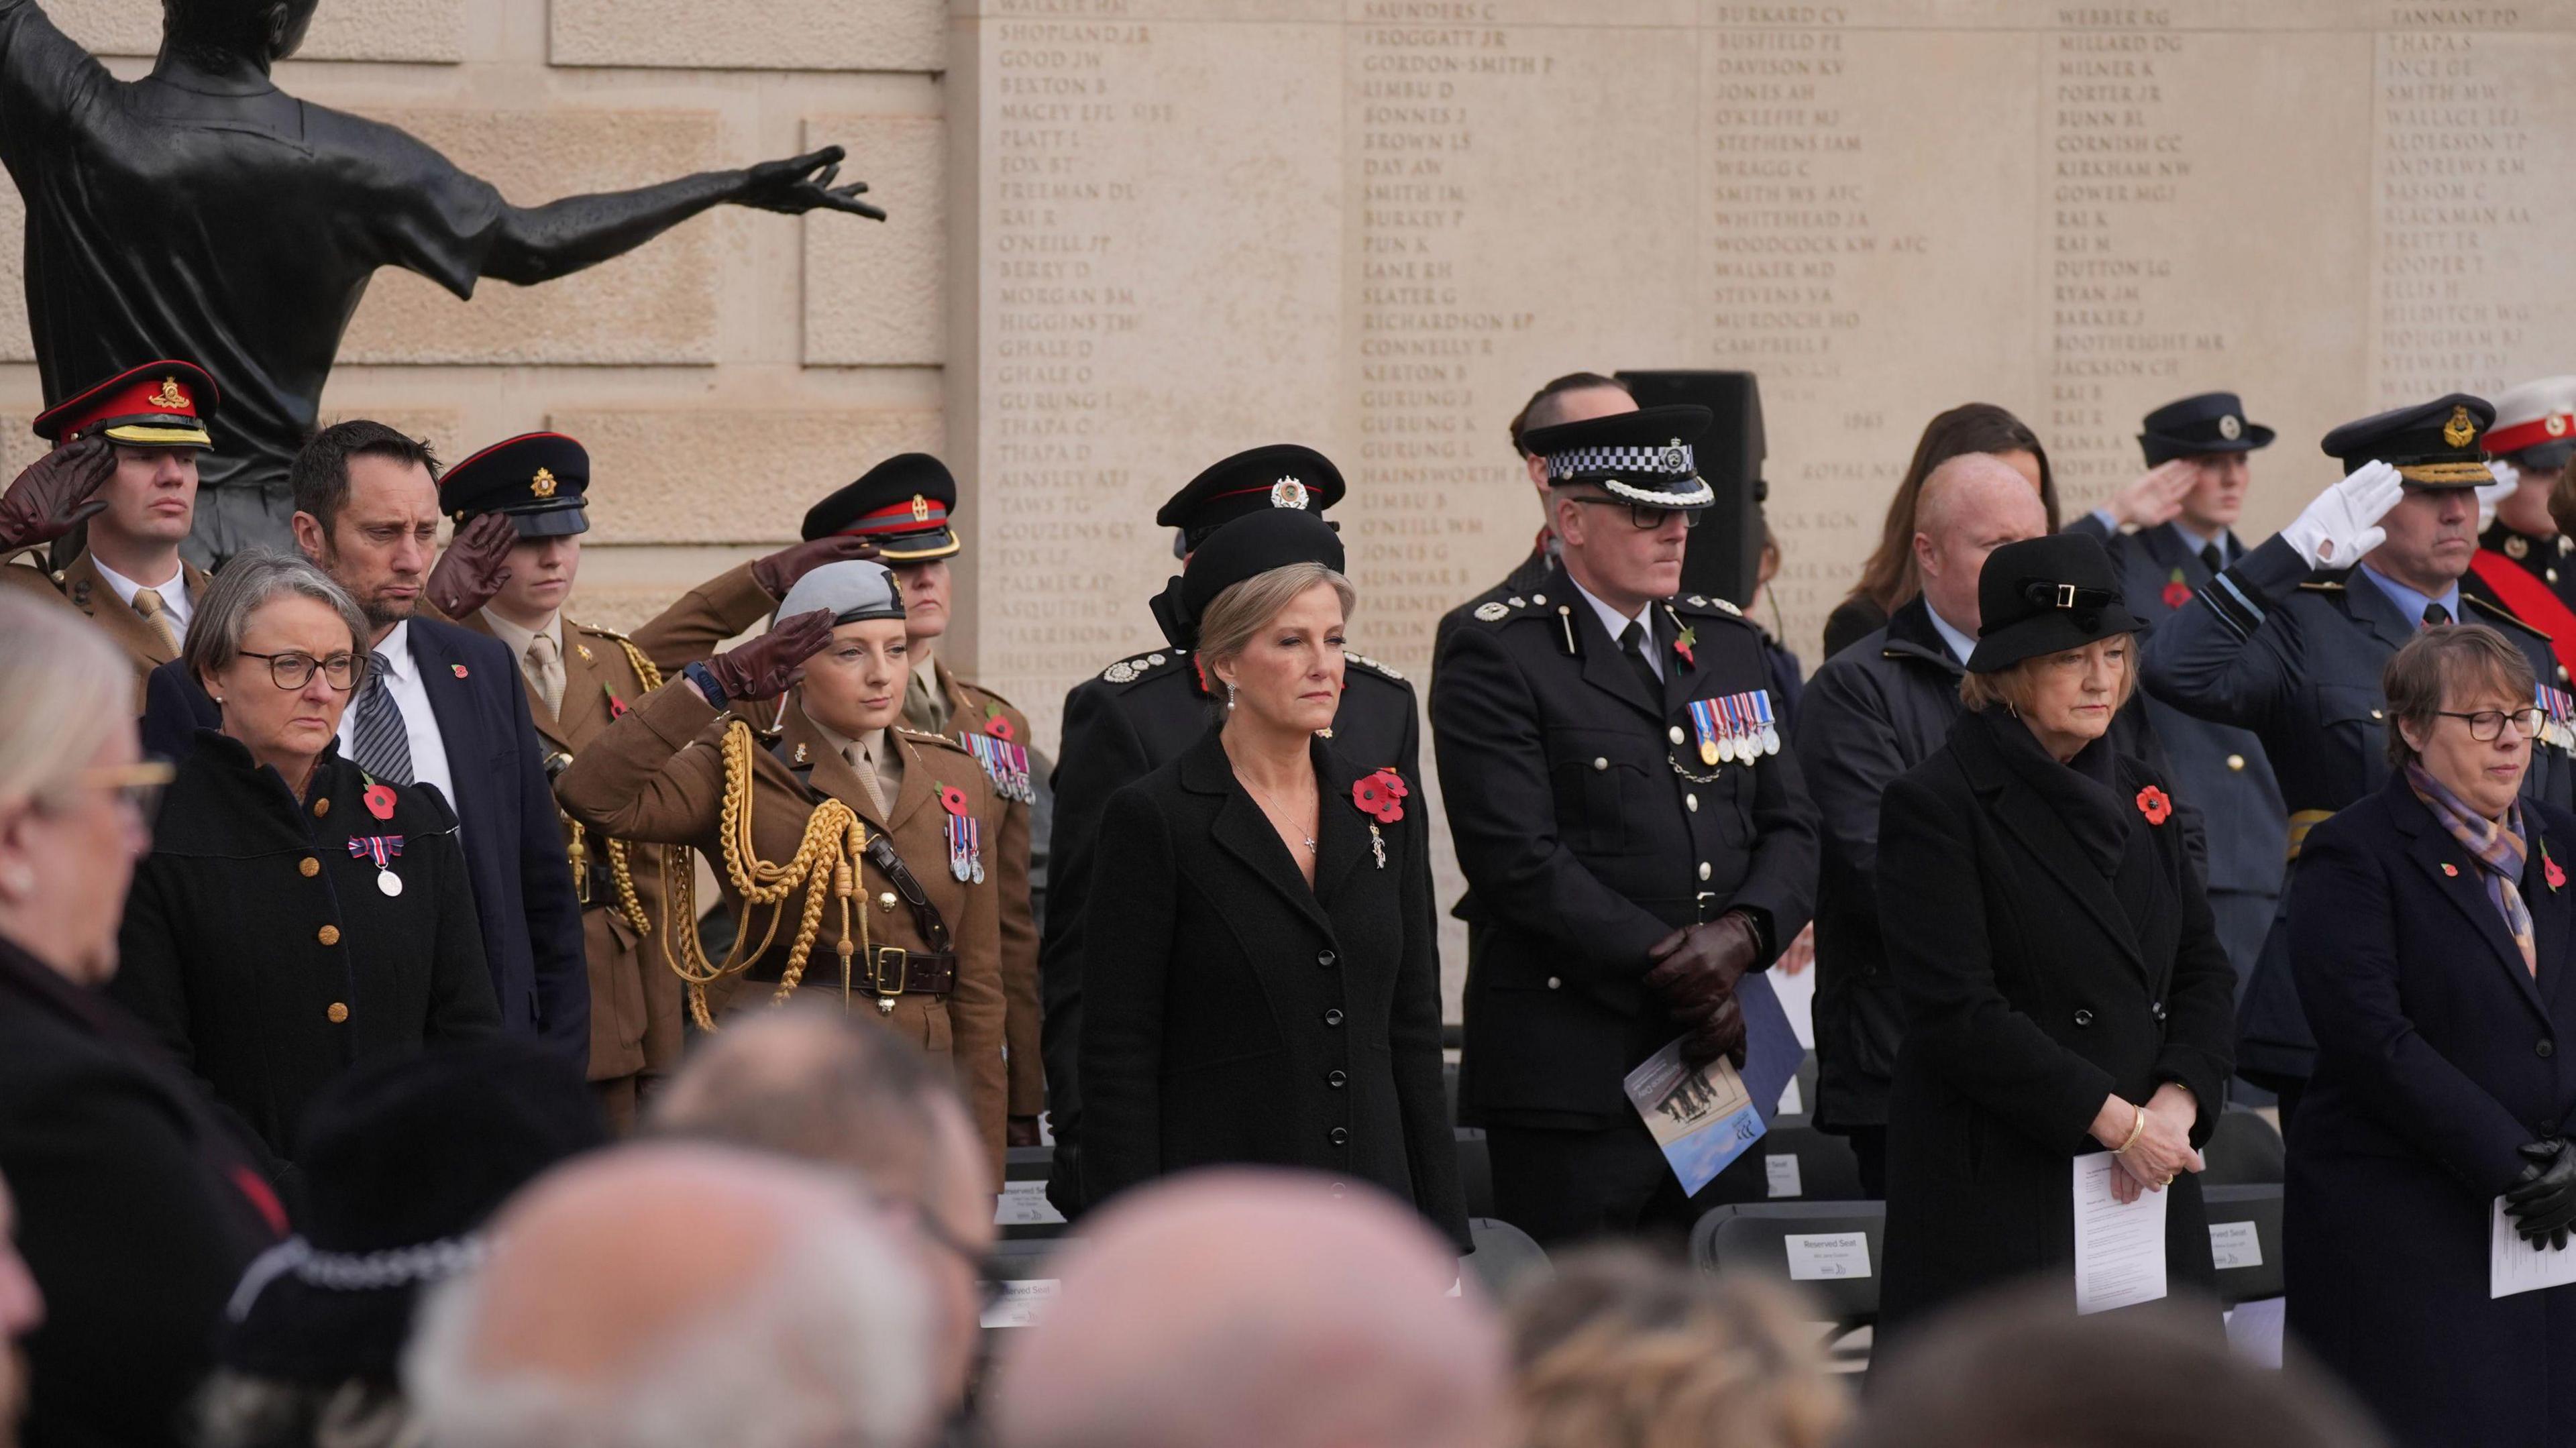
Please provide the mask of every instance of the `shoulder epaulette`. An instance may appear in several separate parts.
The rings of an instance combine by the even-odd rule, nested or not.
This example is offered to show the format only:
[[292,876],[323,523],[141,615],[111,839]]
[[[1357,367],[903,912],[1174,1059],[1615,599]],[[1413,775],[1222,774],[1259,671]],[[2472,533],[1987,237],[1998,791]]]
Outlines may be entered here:
[[935,744],[961,754],[969,752],[963,744],[953,736],[915,729],[904,725],[893,725],[894,731],[909,739],[926,744]]
[[1015,708],[1011,701],[997,691],[972,680],[951,674],[952,679],[962,689],[978,696],[990,704],[1005,708]]
[[1397,683],[1407,683],[1405,674],[1394,668],[1369,656],[1345,650],[1344,657],[1347,663],[1357,665]]
[[2342,578],[2318,579],[2312,578],[2301,582],[2296,586],[2302,591],[2321,593],[2339,593],[2345,591],[2346,586]]
[[1533,593],[1526,595],[1511,595],[1486,601],[1474,610],[1473,616],[1481,622],[1492,624],[1505,622],[1517,617],[1540,616],[1537,612],[1549,604],[1548,596],[1543,593]]
[[2517,617],[2499,605],[2474,595],[2463,593],[2462,600],[2465,605],[2524,632],[2544,643],[2549,643],[2553,640],[2550,634]]
[[1099,676],[1103,681],[1115,685],[1130,684],[1150,673],[1164,669],[1173,663],[1186,661],[1187,650],[1169,649],[1138,654],[1109,665]]
[[1723,617],[1753,627],[1737,605],[1723,598],[1700,594],[1677,595],[1667,603],[1676,613],[1687,613],[1703,617]]
[[621,643],[631,641],[627,634],[608,628],[576,620],[567,617],[563,620],[566,627]]

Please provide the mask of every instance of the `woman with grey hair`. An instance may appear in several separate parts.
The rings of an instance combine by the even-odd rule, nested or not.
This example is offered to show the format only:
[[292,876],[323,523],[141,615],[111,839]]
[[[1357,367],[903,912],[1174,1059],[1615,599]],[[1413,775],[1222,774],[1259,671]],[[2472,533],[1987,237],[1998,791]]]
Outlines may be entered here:
[[72,610],[13,591],[0,592],[0,692],[13,706],[0,712],[0,1174],[16,1204],[16,1238],[43,1298],[45,1324],[25,1345],[36,1392],[25,1428],[28,1443],[174,1444],[176,1407],[208,1368],[213,1329],[243,1265],[284,1230],[284,1213],[257,1168],[257,1148],[231,1132],[140,1026],[98,992],[118,966],[118,922],[136,859],[147,850],[151,800],[169,769],[141,758],[132,718],[132,668],[109,638]]
[[499,1022],[452,810],[432,787],[378,782],[336,751],[337,725],[366,669],[368,626],[354,601],[323,572],[301,560],[259,550],[236,559],[217,578],[192,619],[182,659],[220,709],[221,728],[201,730],[160,811],[153,850],[137,870],[119,941],[125,964],[112,989],[283,1159],[295,1158],[303,1109],[317,1091],[358,1061],[498,1032]]
[[1172,1172],[1227,1162],[1302,1167],[1383,1190],[1412,1205],[1464,1255],[1471,1247],[1442,1082],[1438,966],[1430,881],[1428,822],[1391,760],[1346,758],[1327,739],[1342,693],[1344,626],[1354,599],[1337,534],[1305,511],[1272,508],[1224,524],[1193,553],[1177,591],[1180,616],[1195,635],[1198,663],[1227,702],[1224,721],[1187,752],[1111,797],[1098,830],[1099,871],[1089,896],[1079,1074],[1085,1095],[1082,1173],[1088,1202]]

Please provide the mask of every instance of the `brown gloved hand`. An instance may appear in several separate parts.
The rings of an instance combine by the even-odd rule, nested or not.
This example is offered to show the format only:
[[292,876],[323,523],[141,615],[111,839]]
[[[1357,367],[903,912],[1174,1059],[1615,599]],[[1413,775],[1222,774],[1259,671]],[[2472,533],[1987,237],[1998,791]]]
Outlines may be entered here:
[[507,561],[519,538],[515,525],[507,515],[494,512],[480,515],[457,530],[427,576],[423,591],[429,602],[448,620],[462,621],[484,606],[512,576]]
[[830,610],[816,609],[780,622],[760,638],[710,658],[706,664],[724,690],[728,701],[767,700],[782,695],[795,679],[804,663],[829,644],[835,624]]
[[1697,1069],[1724,1055],[1739,1071],[1746,1064],[1747,1030],[1738,999],[1730,993],[1713,1011],[1695,1019],[1682,1021],[1685,1029],[1679,1043],[1681,1057],[1685,1065]]
[[781,599],[806,574],[828,563],[876,559],[879,550],[873,541],[857,537],[837,535],[795,545],[758,559],[752,565],[752,575],[755,582],[774,599]]
[[1739,912],[1730,912],[1717,919],[1679,929],[1649,948],[1649,959],[1655,963],[1642,980],[1678,1018],[1695,1019],[1706,1015],[1731,998],[1737,981],[1758,964],[1759,938],[1750,918]]
[[51,451],[25,468],[0,497],[0,555],[55,541],[108,506],[106,499],[94,497],[114,474],[117,461],[113,444],[103,436],[91,435]]
[[1039,1146],[1043,1144],[1039,1116],[1011,1116],[1006,1119],[1006,1146],[1014,1148]]

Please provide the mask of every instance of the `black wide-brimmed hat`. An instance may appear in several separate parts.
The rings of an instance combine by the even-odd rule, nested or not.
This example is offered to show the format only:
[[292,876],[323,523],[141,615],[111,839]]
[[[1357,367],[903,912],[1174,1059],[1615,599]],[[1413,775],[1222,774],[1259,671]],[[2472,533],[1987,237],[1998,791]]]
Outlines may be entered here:
[[506,1037],[353,1067],[315,1102],[306,1120],[302,1157],[306,1194],[302,1233],[255,1259],[234,1292],[217,1356],[226,1367],[254,1376],[318,1387],[359,1379],[391,1383],[421,1291],[475,1263],[485,1220],[517,1189],[556,1163],[608,1140],[602,1115],[578,1071],[552,1049]]
[[483,513],[498,512],[509,516],[522,540],[572,535],[587,531],[586,496],[591,464],[586,449],[575,439],[559,433],[541,432],[520,435],[491,445],[450,467],[439,482],[439,507],[460,525]]
[[807,542],[830,536],[860,536],[878,542],[879,559],[890,565],[921,563],[952,556],[962,548],[952,526],[959,492],[952,472],[938,459],[926,453],[905,453],[889,458],[812,507],[802,521],[801,535]]
[[2213,392],[2177,400],[2156,409],[2143,418],[2140,440],[2148,466],[2157,466],[2180,458],[2246,452],[2266,447],[2276,439],[2275,429],[2247,421],[2239,396],[2226,392]]
[[1207,610],[1228,588],[1275,569],[1301,563],[1319,563],[1337,572],[1345,569],[1345,551],[1339,535],[1326,522],[1309,512],[1275,508],[1245,515],[1216,528],[1193,552],[1181,576],[1173,578],[1151,606],[1168,640],[1178,649],[1196,647],[1199,623]]
[[2113,635],[2139,632],[2143,626],[2125,606],[2115,568],[2099,541],[2083,534],[2062,533],[2005,545],[1989,555],[1979,576],[1980,635],[1966,667],[1973,673],[1996,673],[2032,657],[2080,648]]
[[2487,464],[2484,437],[2496,418],[2495,406],[2481,398],[2465,394],[2451,394],[2427,403],[2396,409],[2338,426],[2321,440],[2321,450],[2339,461],[2347,474],[2374,460],[2395,467],[2406,482],[2429,488],[2475,488],[2495,481]]

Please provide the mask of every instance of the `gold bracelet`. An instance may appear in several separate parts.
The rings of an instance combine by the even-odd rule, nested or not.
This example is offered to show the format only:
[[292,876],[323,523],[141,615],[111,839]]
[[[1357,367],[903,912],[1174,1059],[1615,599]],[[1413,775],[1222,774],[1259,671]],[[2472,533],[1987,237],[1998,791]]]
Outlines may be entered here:
[[2123,1154],[2133,1146],[2143,1133],[2145,1118],[2143,1107],[2133,1104],[2134,1119],[2132,1129],[2121,1145],[2115,1149],[2115,1155]]

